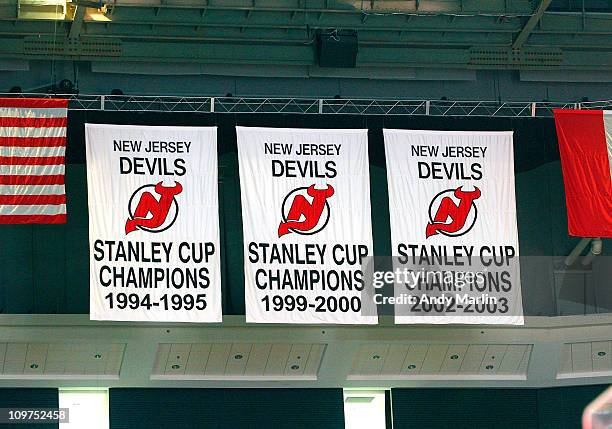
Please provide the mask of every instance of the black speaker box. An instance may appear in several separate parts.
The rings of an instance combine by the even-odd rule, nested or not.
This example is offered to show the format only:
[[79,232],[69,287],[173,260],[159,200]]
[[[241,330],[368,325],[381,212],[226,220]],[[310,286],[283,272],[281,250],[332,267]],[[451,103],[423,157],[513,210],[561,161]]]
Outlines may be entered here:
[[357,32],[352,30],[334,30],[321,32],[317,34],[317,50],[318,62],[320,67],[351,68],[356,67],[356,60],[358,49],[358,43]]

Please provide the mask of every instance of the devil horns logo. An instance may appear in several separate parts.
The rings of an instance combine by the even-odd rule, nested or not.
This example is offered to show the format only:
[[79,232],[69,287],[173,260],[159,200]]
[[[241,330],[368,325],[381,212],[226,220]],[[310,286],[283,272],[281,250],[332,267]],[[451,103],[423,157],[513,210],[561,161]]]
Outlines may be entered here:
[[[481,197],[481,190],[477,187],[472,191],[463,191],[461,186],[457,188],[445,190],[436,195],[432,200],[429,207],[429,217],[430,221],[426,228],[426,238],[438,234],[454,237],[463,235],[470,231],[476,222],[477,214],[477,209],[474,201]],[[437,208],[434,214],[432,209]],[[458,204],[454,201],[458,199]],[[449,217],[451,222],[447,222]]]
[[[303,187],[297,188],[290,192],[284,199],[281,210],[282,220],[278,228],[278,237],[293,232],[304,235],[311,235],[319,232],[327,225],[330,215],[330,209],[327,199],[334,194],[334,189],[331,185],[327,185],[327,189],[315,189],[314,184],[308,187]],[[290,207],[287,205],[291,201]]]
[[[171,227],[174,223],[178,215],[178,205],[175,196],[181,193],[183,188],[179,182],[175,182],[175,186],[166,187],[160,182],[154,185],[152,184],[142,186],[135,191],[130,198],[128,205],[129,217],[126,222],[125,227],[125,231],[126,235],[138,229],[149,232],[156,233],[164,231]],[[154,195],[152,191],[160,197]]]

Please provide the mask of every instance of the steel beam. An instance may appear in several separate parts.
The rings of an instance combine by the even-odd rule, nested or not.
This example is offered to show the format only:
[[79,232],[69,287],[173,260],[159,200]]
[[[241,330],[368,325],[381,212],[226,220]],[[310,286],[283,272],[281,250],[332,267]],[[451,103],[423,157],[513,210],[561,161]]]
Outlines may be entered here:
[[69,33],[68,37],[71,39],[79,38],[83,24],[85,13],[87,8],[83,6],[77,6],[75,11],[73,20],[71,24]]
[[535,12],[529,19],[515,40],[512,46],[513,49],[520,49],[527,39],[544,14],[545,10],[551,5],[552,0],[542,0],[539,5]]

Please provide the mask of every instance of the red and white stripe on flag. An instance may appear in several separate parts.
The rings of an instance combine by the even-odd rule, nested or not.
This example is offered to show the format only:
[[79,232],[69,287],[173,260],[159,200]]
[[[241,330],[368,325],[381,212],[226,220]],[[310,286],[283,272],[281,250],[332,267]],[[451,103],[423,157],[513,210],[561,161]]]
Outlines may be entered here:
[[68,99],[0,98],[0,224],[50,223],[66,223],[66,198],[64,185],[67,113]]
[[612,237],[612,111],[554,110],[565,187],[569,235],[581,237]]

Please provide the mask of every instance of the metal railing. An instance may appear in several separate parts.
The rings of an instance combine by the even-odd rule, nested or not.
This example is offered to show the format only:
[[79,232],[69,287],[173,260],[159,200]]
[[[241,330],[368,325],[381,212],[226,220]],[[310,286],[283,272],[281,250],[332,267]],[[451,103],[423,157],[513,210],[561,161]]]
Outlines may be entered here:
[[166,112],[233,113],[335,114],[372,115],[407,115],[481,117],[551,117],[553,109],[612,109],[612,100],[587,102],[511,102],[489,101],[414,100],[335,98],[287,98],[255,97],[193,97],[171,96],[63,94],[0,94],[0,97],[21,97],[68,98],[70,110],[137,111]]

